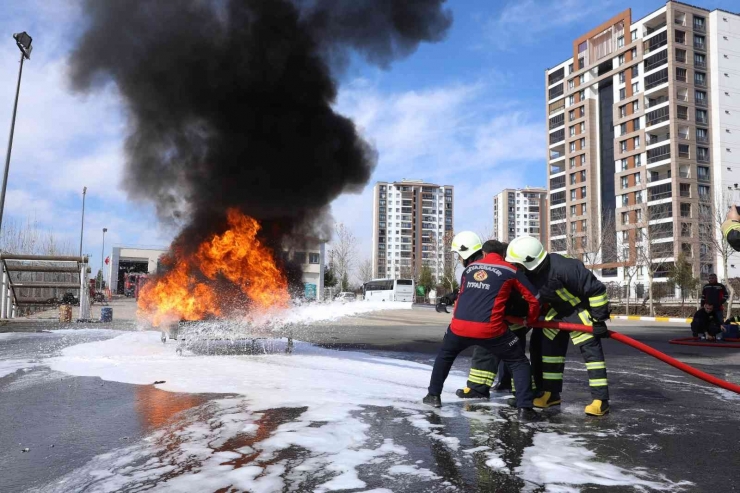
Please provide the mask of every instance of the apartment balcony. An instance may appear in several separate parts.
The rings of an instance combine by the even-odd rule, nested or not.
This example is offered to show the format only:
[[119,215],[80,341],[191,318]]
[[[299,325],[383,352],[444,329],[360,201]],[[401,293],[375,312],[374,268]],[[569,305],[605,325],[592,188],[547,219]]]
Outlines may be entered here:
[[708,118],[706,117],[701,117],[697,115],[696,118],[696,123],[707,125],[708,123]]
[[562,99],[549,104],[549,114],[553,114],[564,109],[565,105],[565,98]]
[[645,84],[645,90],[646,92],[663,84],[667,83],[669,78],[668,79],[667,71],[666,74],[662,76],[650,81]]
[[706,32],[706,26],[703,24],[696,24],[696,22],[693,26],[693,31],[702,33]]
[[705,61],[699,61],[695,60],[694,63],[695,68],[698,68],[705,69],[707,65]]
[[697,181],[700,182],[704,183],[708,183],[711,181],[711,177],[709,172],[703,172],[701,173],[697,173]]
[[647,152],[647,161],[648,165],[672,158],[671,157],[670,148],[670,144],[666,144],[657,148],[649,149]]
[[710,158],[708,154],[699,154],[701,155],[697,155],[697,162],[704,163],[708,163],[710,162]]
[[697,135],[696,137],[696,141],[699,143],[707,143],[709,142],[709,138],[708,135],[700,136]]
[[645,107],[649,109],[654,108],[669,101],[669,91],[667,86],[658,90],[655,90],[650,96],[645,98]]
[[668,56],[667,50],[664,50],[649,57],[644,60],[644,72],[646,73],[652,70],[667,64]]
[[666,141],[670,139],[670,133],[664,133],[660,134],[646,134],[646,142],[647,146],[649,146],[662,142]]
[[549,138],[550,145],[552,145],[556,144],[565,140],[565,134],[564,129],[561,129],[554,132],[550,133]]
[[550,175],[554,175],[565,172],[566,170],[565,166],[565,162],[564,160],[557,163],[550,163]]
[[685,53],[681,53],[683,54],[676,54],[675,59],[676,62],[682,63],[686,63],[686,57]]
[[665,16],[663,16],[664,20],[661,22],[653,26],[647,26],[645,27],[643,36],[645,37],[649,36],[663,28],[666,27],[667,24],[665,20]]
[[687,81],[687,77],[685,73],[681,74],[676,74],[675,79],[675,81],[680,82],[686,83]]
[[669,169],[668,171],[664,173],[654,172],[650,172],[648,175],[647,182],[652,184],[661,181],[671,179],[671,173]]
[[667,107],[650,112],[646,116],[646,127],[654,126],[669,120],[669,112]]
[[706,50],[706,43],[696,42],[696,40],[693,44],[694,50],[698,51],[702,51],[705,52]]
[[644,42],[644,54],[652,53],[663,47],[667,45],[667,31],[663,31],[655,35],[648,40]]
[[564,84],[560,84],[560,85],[553,87],[548,90],[549,100],[550,100],[554,99],[563,95],[564,91]]
[[698,107],[707,107],[708,105],[708,103],[706,98],[702,98],[704,99],[695,99],[695,105]]
[[565,155],[565,145],[561,143],[561,145],[553,147],[549,149],[549,153],[550,161],[555,161],[560,159],[564,159]]

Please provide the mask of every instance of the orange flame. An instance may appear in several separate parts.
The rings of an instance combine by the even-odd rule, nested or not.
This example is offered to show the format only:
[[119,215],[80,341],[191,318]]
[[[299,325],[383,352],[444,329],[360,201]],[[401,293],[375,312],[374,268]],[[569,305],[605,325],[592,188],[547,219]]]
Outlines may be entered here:
[[234,301],[219,293],[211,281],[223,278],[229,281],[241,291],[249,301],[249,307],[263,308],[287,306],[289,299],[287,279],[276,264],[272,251],[261,243],[257,238],[260,227],[258,222],[235,209],[229,209],[227,213],[228,230],[201,244],[194,255],[186,255],[177,249],[169,260],[174,267],[165,274],[151,281],[142,287],[138,302],[139,314],[156,326],[167,320],[199,320],[211,316],[223,316]]

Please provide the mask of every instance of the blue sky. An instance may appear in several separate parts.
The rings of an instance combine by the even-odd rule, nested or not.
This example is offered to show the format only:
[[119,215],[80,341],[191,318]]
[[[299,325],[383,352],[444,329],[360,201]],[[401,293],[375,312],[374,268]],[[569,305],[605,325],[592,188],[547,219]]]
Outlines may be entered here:
[[[492,196],[505,187],[545,184],[544,70],[567,58],[572,40],[617,13],[631,6],[634,20],[666,4],[662,1],[570,0],[448,0],[454,15],[454,23],[444,42],[422,46],[415,54],[383,71],[356,60],[342,76],[337,110],[353,118],[365,136],[379,150],[379,164],[362,194],[342,196],[331,205],[335,219],[348,225],[360,240],[359,258],[369,258],[372,214],[371,189],[375,181],[415,178],[456,186],[455,230],[470,229],[483,232],[492,228]],[[66,83],[66,60],[74,39],[85,25],[79,2],[71,0],[31,0],[7,3],[0,18],[0,135],[4,139],[10,123],[19,56],[11,33],[27,30],[34,38],[34,52],[24,71],[6,204],[6,217],[19,222],[30,218],[73,245],[78,245],[82,186],[88,187],[84,250],[92,256],[93,266],[100,263],[102,228],[107,226],[106,256],[112,244],[167,245],[176,232],[158,224],[150,204],[130,202],[118,186],[124,159],[122,148],[126,121],[116,89],[84,97],[71,94]],[[691,0],[695,6],[737,10],[737,0]],[[0,141],[4,156],[6,140]]]

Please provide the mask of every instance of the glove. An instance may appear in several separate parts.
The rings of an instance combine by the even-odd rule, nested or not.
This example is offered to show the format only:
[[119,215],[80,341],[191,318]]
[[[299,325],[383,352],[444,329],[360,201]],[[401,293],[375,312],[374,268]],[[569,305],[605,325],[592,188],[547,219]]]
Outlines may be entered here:
[[606,325],[605,321],[593,321],[593,335],[598,338],[609,338],[610,336],[608,329]]
[[438,301],[439,304],[449,305],[452,304],[452,301],[449,295],[445,295],[441,297],[440,297]]
[[440,301],[436,306],[435,308],[437,313],[449,313],[447,310],[447,304]]

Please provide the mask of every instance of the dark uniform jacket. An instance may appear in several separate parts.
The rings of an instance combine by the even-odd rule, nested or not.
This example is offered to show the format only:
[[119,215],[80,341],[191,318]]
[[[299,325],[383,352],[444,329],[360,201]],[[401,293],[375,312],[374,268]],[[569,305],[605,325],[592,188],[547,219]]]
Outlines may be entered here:
[[707,303],[711,303],[715,309],[719,309],[727,300],[727,289],[722,283],[717,283],[715,284],[707,284],[703,286],[701,304]]
[[575,313],[588,325],[593,321],[605,321],[609,319],[608,298],[605,285],[598,280],[590,270],[579,260],[557,254],[551,253],[545,261],[550,263],[538,271],[529,271],[528,277],[539,291],[541,303],[548,305],[548,310],[545,314],[546,319],[563,319]]
[[720,327],[722,320],[717,315],[717,311],[712,311],[708,313],[702,308],[697,311],[694,315],[691,324],[691,329],[694,334],[700,334],[707,333],[714,335],[720,332]]
[[723,223],[721,227],[723,234],[732,248],[737,251],[740,251],[740,223],[732,220],[728,220]]
[[506,332],[507,326],[504,320],[504,313],[512,291],[518,291],[529,305],[527,320],[531,322],[536,321],[539,311],[539,301],[535,290],[527,278],[512,265],[504,261],[501,256],[491,253],[464,268],[450,329],[458,336],[475,338],[491,338],[500,336]]

